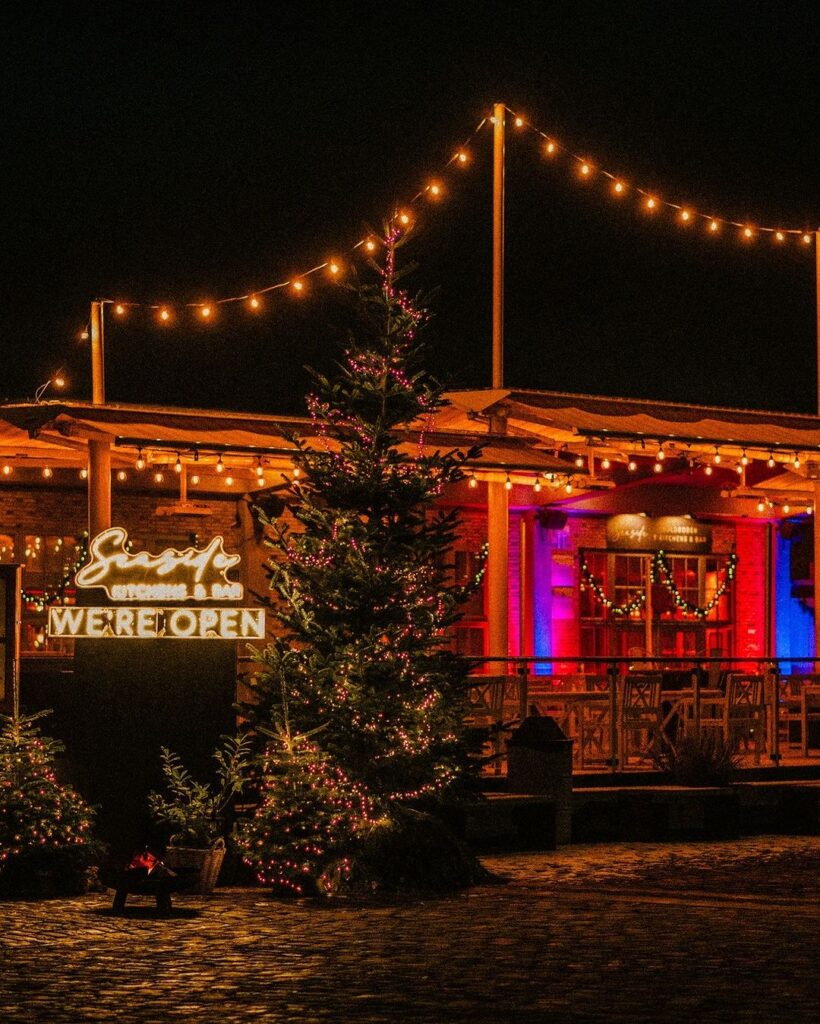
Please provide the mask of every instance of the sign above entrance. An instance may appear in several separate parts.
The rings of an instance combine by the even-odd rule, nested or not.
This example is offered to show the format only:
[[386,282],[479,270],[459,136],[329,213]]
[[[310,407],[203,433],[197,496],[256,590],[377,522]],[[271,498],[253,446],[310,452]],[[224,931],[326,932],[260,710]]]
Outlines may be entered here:
[[698,522],[688,516],[662,516],[655,518],[639,514],[620,514],[608,518],[606,526],[607,548],[618,550],[645,551],[660,551],[697,554],[710,552],[712,545],[712,525]]
[[163,602],[204,601],[227,601],[242,600],[243,585],[228,578],[228,572],[240,562],[240,556],[226,553],[222,536],[214,537],[205,548],[190,547],[182,550],[169,548],[156,555],[146,552],[132,552],[128,550],[128,534],[122,527],[111,527],[94,537],[89,546],[90,561],[76,573],[75,581],[78,588],[103,588],[111,601]]
[[260,608],[214,607],[153,607],[149,606],[73,607],[52,606],[49,610],[48,632],[50,636],[80,639],[184,639],[209,640],[265,639],[265,611]]

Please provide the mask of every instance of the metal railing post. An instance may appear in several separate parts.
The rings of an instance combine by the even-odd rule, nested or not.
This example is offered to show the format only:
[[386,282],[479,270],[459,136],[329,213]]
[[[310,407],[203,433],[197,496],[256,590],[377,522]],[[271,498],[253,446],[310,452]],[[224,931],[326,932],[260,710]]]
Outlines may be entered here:
[[609,683],[610,740],[610,770],[613,774],[617,771],[619,762],[617,716],[617,664],[613,663],[608,667]]
[[770,759],[775,765],[779,765],[781,759],[779,735],[780,707],[780,679],[779,664],[775,662],[769,666],[769,671],[771,676],[772,696],[771,737]]
[[527,661],[519,662],[518,669],[518,673],[520,678],[519,687],[519,716],[522,721],[527,717],[528,711],[528,690],[529,668]]

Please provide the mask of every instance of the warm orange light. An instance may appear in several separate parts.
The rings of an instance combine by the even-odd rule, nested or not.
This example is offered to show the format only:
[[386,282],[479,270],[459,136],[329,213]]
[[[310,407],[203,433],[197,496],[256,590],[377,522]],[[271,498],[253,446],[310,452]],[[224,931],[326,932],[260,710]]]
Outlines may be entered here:
[[690,221],[691,217],[690,211],[683,209],[680,214],[681,221],[686,222]]
[[249,307],[254,310],[258,310],[260,306],[260,300],[255,296],[251,296],[248,303]]
[[545,151],[548,156],[554,155],[556,151],[556,144],[551,140],[546,143],[545,147]]
[[785,234],[781,231],[777,231],[774,236],[776,241],[781,242],[785,241]]
[[298,466],[294,466],[292,473],[293,473],[293,477],[298,479],[299,478],[301,474],[301,470]]
[[442,188],[440,184],[436,182],[429,184],[428,190],[431,196],[435,198],[439,198],[442,194]]
[[196,485],[200,483],[200,478],[198,474],[195,474],[190,477],[189,481],[192,485]]
[[125,307],[121,304],[117,303],[114,307],[114,312],[120,316],[124,315],[125,311]]
[[580,171],[581,175],[586,176],[590,175],[591,168],[588,163],[585,162],[581,164]]
[[407,212],[403,212],[399,215],[398,219],[401,224],[405,226],[409,224],[411,218]]
[[154,475],[154,481],[158,483],[162,483],[164,479],[164,474],[158,470]]
[[519,116],[517,117],[516,117],[514,121],[515,127],[521,128],[524,124],[524,120]]
[[170,321],[170,312],[167,308],[163,307],[159,313],[159,317],[161,321],[166,322]]
[[225,479],[225,483],[226,487],[230,487],[232,486],[234,482],[233,477],[229,475]]
[[709,230],[714,233],[718,231],[719,225],[716,220],[712,220],[709,225]]
[[753,230],[749,227],[743,228],[743,237],[747,240],[751,240],[753,236]]
[[627,467],[630,472],[635,472],[637,469],[637,463],[633,460],[631,459],[628,464],[628,467]]
[[372,239],[368,239],[365,243],[365,249],[369,252],[373,252],[376,247],[376,243]]
[[86,480],[88,477],[88,471],[86,468],[82,468],[79,472],[79,478],[82,480]]
[[200,314],[204,319],[208,319],[212,315],[212,310],[209,305],[205,305],[200,308]]
[[456,155],[457,162],[463,165],[468,162],[468,154],[464,151],[459,151]]
[[2,472],[4,476],[10,476],[13,471],[12,466],[8,464],[4,464],[2,468]]
[[567,494],[568,494],[572,493],[573,487],[572,483],[571,482],[567,482],[564,489]]
[[61,389],[66,386],[66,379],[60,372],[52,378],[52,382],[55,388]]
[[127,478],[127,474],[125,470],[119,470],[116,475],[119,482],[124,482]]
[[[478,480],[474,473],[470,476],[469,484],[470,488],[476,488],[478,485]],[[4,473],[6,468],[4,467]]]
[[704,472],[706,476],[711,476],[713,472],[712,466],[707,464],[704,468]]
[[655,210],[657,206],[657,201],[653,197],[649,197],[646,201],[646,208],[651,211]]
[[621,194],[624,192],[625,188],[624,184],[620,181],[616,181],[613,186],[613,191],[617,194]]
[[663,466],[661,462],[656,462],[653,467],[655,473],[659,473],[663,471]]
[[605,457],[601,463],[601,468],[604,470],[608,470],[611,465],[609,458]]
[[42,471],[42,476],[47,479],[51,478],[53,475],[53,470],[49,466],[45,466]]
[[298,279],[292,282],[292,290],[297,294],[302,294],[304,290],[304,283]]
[[802,240],[804,244],[810,244],[812,240],[812,236],[808,233],[804,233],[802,236]]
[[339,274],[340,270],[340,266],[337,261],[331,260],[328,264],[328,270],[331,275],[335,276]]

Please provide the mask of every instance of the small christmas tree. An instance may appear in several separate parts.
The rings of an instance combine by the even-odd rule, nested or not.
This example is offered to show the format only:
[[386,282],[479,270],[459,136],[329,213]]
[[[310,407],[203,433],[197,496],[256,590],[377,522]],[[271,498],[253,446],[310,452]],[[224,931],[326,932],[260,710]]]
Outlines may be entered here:
[[239,840],[245,862],[253,867],[259,882],[283,893],[301,895],[333,891],[350,875],[350,855],[357,837],[372,823],[373,805],[360,787],[353,783],[338,766],[332,764],[311,735],[294,736],[290,730],[284,699],[285,719],[270,736],[264,757],[260,793],[261,801],[253,818],[242,827]]
[[73,789],[56,781],[54,758],[63,748],[58,741],[41,735],[37,722],[47,711],[28,716],[0,717],[0,886],[0,891],[14,892],[35,889],[45,881],[56,891],[65,891],[82,886],[82,875],[94,858],[97,847],[91,837],[93,812]]
[[[316,375],[317,393],[307,400],[318,443],[294,438],[296,470],[288,501],[297,528],[269,522],[275,555],[270,565],[275,613],[284,630],[263,653],[264,670],[253,683],[257,702],[246,706],[246,714],[262,729],[281,719],[282,685],[297,733],[313,737],[311,759],[332,789],[332,779],[355,784],[376,816],[387,821],[396,808],[442,791],[456,779],[465,762],[460,735],[465,708],[467,664],[449,651],[445,629],[455,621],[470,589],[454,584],[450,554],[458,525],[455,512],[435,508],[445,486],[462,478],[464,462],[477,452],[437,451],[425,442],[442,402],[442,388],[422,367],[418,332],[427,316],[398,286],[394,260],[400,232],[391,227],[384,238],[386,257],[378,285],[356,291],[356,326],[334,380]],[[292,790],[293,827],[309,830],[316,801],[299,804]],[[276,764],[279,771],[303,772],[292,751]],[[296,860],[285,843],[275,857]],[[357,821],[362,808],[355,800],[351,813]]]

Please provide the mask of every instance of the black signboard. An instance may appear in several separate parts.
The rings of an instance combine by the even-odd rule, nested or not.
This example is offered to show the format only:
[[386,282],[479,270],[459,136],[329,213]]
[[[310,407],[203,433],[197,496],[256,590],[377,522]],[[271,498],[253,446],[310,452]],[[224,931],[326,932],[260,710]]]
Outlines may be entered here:
[[616,550],[647,551],[662,551],[697,554],[710,552],[712,545],[712,527],[687,516],[662,516],[655,518],[640,514],[618,514],[607,519],[606,532],[607,547]]

